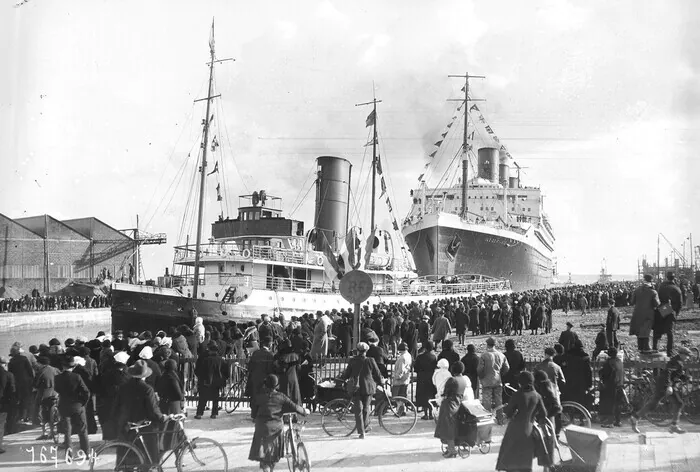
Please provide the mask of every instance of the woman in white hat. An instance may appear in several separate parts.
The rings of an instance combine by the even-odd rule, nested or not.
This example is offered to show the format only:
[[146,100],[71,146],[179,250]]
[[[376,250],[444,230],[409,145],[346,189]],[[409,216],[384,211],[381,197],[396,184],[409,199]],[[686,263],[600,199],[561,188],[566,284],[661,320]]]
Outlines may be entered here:
[[101,373],[97,387],[97,414],[102,430],[102,440],[112,440],[117,438],[116,422],[113,414],[119,389],[129,380],[127,365],[130,355],[124,351],[118,351],[111,356],[109,361],[106,361],[101,364]]

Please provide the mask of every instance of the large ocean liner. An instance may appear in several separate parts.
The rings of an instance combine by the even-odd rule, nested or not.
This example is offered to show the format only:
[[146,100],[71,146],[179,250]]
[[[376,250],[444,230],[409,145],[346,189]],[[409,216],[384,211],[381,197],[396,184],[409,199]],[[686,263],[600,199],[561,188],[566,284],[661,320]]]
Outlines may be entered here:
[[[213,39],[210,43],[210,77],[207,102],[198,162],[200,174],[196,241],[175,247],[173,274],[167,274],[152,285],[117,283],[112,286],[112,328],[133,330],[159,329],[193,321],[193,317],[201,315],[207,322],[252,319],[263,313],[282,313],[288,316],[312,311],[346,308],[349,304],[339,294],[339,278],[350,269],[363,269],[372,279],[374,288],[368,303],[422,301],[426,302],[447,296],[467,296],[484,293],[504,292],[510,289],[508,281],[474,273],[465,281],[445,283],[418,277],[412,268],[395,220],[392,226],[394,231],[379,229],[375,223],[376,176],[381,173],[380,159],[377,154],[376,99],[366,125],[372,127],[371,202],[371,223],[367,229],[352,224],[350,210],[352,165],[347,159],[331,156],[321,156],[316,159],[316,195],[314,228],[306,229],[303,222],[283,216],[282,199],[263,190],[240,196],[235,218],[221,216],[212,224],[211,238],[206,242],[202,240],[204,202],[208,177],[216,172],[219,163],[207,164],[208,152],[218,149],[217,137],[209,138],[214,119],[209,108],[210,102],[217,97],[213,89],[213,67],[216,62]],[[222,199],[217,184],[217,201]]]
[[[552,228],[543,210],[543,196],[540,187],[522,185],[520,168],[484,117],[478,106],[469,94],[469,77],[467,73],[463,89],[465,95],[432,154],[419,179],[419,187],[411,191],[412,206],[402,225],[402,231],[420,276],[438,278],[448,276],[463,278],[463,274],[479,273],[509,280],[514,290],[543,288],[551,284],[556,273],[554,254],[555,239]],[[426,177],[441,157],[453,158],[451,163],[435,187],[428,187]],[[453,157],[448,152],[450,140],[459,148]],[[474,152],[473,143],[480,145]],[[461,160],[461,177],[458,164]]]

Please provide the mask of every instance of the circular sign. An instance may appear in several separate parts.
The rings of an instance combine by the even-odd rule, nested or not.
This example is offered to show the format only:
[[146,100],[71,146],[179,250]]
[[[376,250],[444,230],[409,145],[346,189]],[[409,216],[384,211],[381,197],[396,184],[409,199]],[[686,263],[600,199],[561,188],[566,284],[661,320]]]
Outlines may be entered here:
[[354,304],[358,304],[363,302],[368,299],[372,292],[373,288],[373,284],[371,278],[366,272],[359,270],[353,270],[343,275],[339,285],[341,296],[347,301]]

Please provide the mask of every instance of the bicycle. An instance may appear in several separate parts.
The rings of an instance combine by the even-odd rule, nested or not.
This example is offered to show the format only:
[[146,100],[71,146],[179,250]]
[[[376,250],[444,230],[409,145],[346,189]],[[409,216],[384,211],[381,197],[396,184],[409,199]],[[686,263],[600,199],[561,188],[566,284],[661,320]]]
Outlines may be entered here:
[[[693,424],[700,424],[700,389],[694,388],[691,380],[685,381],[675,382],[673,388],[674,394],[678,393],[683,403],[681,411],[681,418]],[[646,418],[656,426],[664,427],[670,425],[673,419],[668,395],[666,395],[659,403],[655,409],[646,414]],[[651,395],[646,398],[647,401],[651,400]]]
[[[284,433],[284,449],[287,460],[288,466],[290,472],[310,472],[311,468],[307,451],[301,437],[301,432],[303,431],[306,421],[299,422],[296,413],[286,413],[282,415],[285,429]],[[292,425],[297,424],[296,428]]]
[[[561,428],[562,432],[568,425],[575,425],[590,428],[592,423],[591,419],[591,415],[587,408],[575,401],[561,401],[562,412],[560,414]],[[503,390],[505,393],[505,400],[509,400],[517,390],[508,383],[503,385]],[[497,424],[501,426],[507,426],[509,420],[505,414],[497,415]],[[496,408],[496,412],[503,409],[508,403],[508,401],[504,401],[502,405]],[[567,445],[566,440],[557,438],[557,441],[562,444]]]
[[241,404],[244,398],[247,384],[248,370],[237,362],[233,364],[234,368],[232,376],[232,383],[223,397],[223,407],[226,413],[232,414]]
[[[372,416],[377,416],[380,426],[388,433],[394,435],[405,435],[414,428],[418,418],[416,406],[407,398],[399,396],[391,396],[388,381],[383,386],[379,388],[372,406],[365,429],[369,426]],[[330,401],[326,404],[321,417],[323,430],[330,436],[341,437],[350,436],[356,429],[355,419],[353,410],[355,401],[351,398],[339,398]]]
[[49,427],[49,435],[52,439],[55,444],[58,445],[65,443],[65,434],[62,430],[61,425],[61,417],[58,408],[57,401],[54,401],[50,408],[48,418],[41,418],[42,423],[47,423]]
[[97,449],[90,459],[90,471],[147,471],[152,469],[161,470],[170,457],[175,455],[175,465],[178,472],[185,470],[198,470],[207,471],[216,470],[224,472],[228,471],[228,458],[222,446],[218,442],[208,438],[198,437],[191,440],[187,438],[184,428],[184,414],[170,416],[170,420],[178,423],[179,429],[173,433],[181,436],[174,448],[169,448],[159,457],[152,458],[144,440],[144,436],[166,434],[162,431],[141,431],[152,424],[148,421],[137,423],[129,423],[129,430],[134,432],[136,436],[132,442],[117,440],[108,441]]

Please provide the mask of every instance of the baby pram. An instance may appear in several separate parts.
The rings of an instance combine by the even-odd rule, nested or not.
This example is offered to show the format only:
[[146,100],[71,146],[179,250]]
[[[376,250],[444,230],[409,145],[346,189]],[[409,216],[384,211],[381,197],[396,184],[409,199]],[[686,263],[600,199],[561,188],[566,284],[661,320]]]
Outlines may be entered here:
[[487,454],[491,450],[492,430],[494,423],[493,415],[480,404],[472,401],[463,401],[457,415],[457,435],[455,441],[455,445],[459,454],[463,459],[470,456],[472,447],[477,447],[482,454]]
[[603,431],[573,425],[569,425],[564,429],[567,439],[568,447],[571,453],[572,459],[555,465],[549,469],[553,472],[595,472],[601,470],[603,464],[605,460],[606,450],[606,442],[609,436]]
[[319,406],[319,410],[323,415],[325,404],[335,399],[349,397],[346,391],[342,380],[334,378],[327,378],[316,385],[315,404]]

